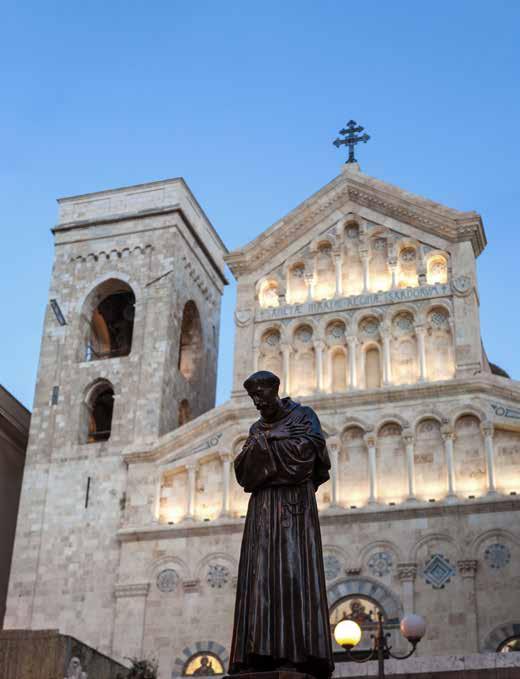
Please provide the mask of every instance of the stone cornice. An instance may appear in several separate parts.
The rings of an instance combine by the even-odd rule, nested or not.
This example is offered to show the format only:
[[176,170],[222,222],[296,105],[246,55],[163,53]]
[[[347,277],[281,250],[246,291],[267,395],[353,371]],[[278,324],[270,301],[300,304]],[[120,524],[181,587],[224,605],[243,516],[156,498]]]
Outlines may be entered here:
[[269,228],[260,236],[242,248],[226,255],[225,260],[236,278],[259,268],[285,247],[287,243],[295,240],[316,224],[339,211],[348,201],[375,211],[452,242],[467,240],[471,241],[476,257],[480,254],[487,243],[481,218],[476,212],[462,212],[439,204],[358,172],[344,172]]
[[303,404],[310,405],[321,412],[329,408],[333,410],[339,408],[343,409],[354,406],[387,404],[419,400],[431,400],[432,398],[476,395],[493,396],[518,402],[520,398],[520,383],[516,381],[509,381],[507,385],[498,382],[495,376],[481,374],[471,378],[452,379],[442,382],[432,382],[418,383],[414,385],[400,386],[392,386],[371,390],[362,390],[340,394],[317,394],[299,399]]
[[[406,504],[394,506],[373,505],[353,510],[338,507],[320,512],[320,523],[324,526],[332,525],[343,526],[353,524],[398,521],[447,516],[456,516],[498,513],[520,510],[520,499],[497,495],[491,499],[485,497],[473,500],[440,501],[434,505],[420,502],[411,506]],[[169,525],[156,523],[151,525],[122,528],[117,532],[117,537],[120,542],[134,542],[138,541],[183,538],[194,536],[214,536],[224,534],[242,533],[245,519],[239,518],[225,518],[207,522],[192,521]]]
[[126,448],[123,452],[123,459],[128,464],[143,462],[159,462],[164,463],[186,457],[194,453],[193,448],[204,436],[209,440],[218,433],[219,428],[229,426],[239,421],[248,411],[253,412],[251,407],[244,398],[242,401],[229,401],[203,414],[182,427],[163,436],[155,442],[144,443],[133,449]]
[[[205,256],[222,283],[226,286],[229,282],[225,276],[223,268],[218,264],[183,209],[179,203],[175,204],[129,212],[103,216],[104,215],[64,223],[60,223],[51,229],[52,233],[55,234],[93,226],[129,221],[174,214],[178,214],[189,232]],[[226,248],[219,237],[218,237],[223,253],[228,252]],[[67,240],[56,244],[63,245],[68,243]],[[208,222],[210,228],[215,231],[209,222]]]
[[[442,382],[428,382],[405,386],[389,386],[377,389],[331,394],[317,394],[295,399],[318,410],[321,418],[327,415],[327,410],[334,411],[339,409],[346,412],[353,407],[364,406],[381,406],[393,403],[404,403],[420,400],[428,402],[434,398],[463,397],[467,400],[475,395],[490,396],[510,402],[520,403],[520,382],[505,379],[489,374],[481,374],[471,378],[452,379]],[[123,450],[123,459],[127,464],[152,463],[163,465],[213,450],[218,453],[218,440],[213,446],[210,441],[219,434],[221,429],[237,424],[243,424],[244,420],[253,420],[256,414],[245,394],[240,394],[224,404],[205,413],[181,428],[168,433],[155,442],[143,443],[139,447]],[[520,428],[520,418],[515,422],[511,420],[510,425]],[[205,442],[209,443],[204,449]]]

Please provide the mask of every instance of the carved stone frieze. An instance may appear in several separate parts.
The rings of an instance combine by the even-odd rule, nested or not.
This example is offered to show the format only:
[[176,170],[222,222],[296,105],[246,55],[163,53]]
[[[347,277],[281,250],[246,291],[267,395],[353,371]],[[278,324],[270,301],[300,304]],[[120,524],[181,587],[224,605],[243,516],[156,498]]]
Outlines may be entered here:
[[121,584],[116,584],[114,590],[114,594],[116,598],[124,598],[143,597],[147,596],[150,588],[150,583],[146,582],[139,583]]

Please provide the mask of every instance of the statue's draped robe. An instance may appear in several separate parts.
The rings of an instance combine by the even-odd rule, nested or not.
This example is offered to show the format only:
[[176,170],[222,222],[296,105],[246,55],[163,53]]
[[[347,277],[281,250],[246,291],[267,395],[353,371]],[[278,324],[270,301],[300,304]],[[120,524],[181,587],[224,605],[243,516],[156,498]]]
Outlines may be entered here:
[[[273,669],[286,663],[295,665],[298,670],[322,679],[330,678],[333,668],[330,632],[319,522],[315,494],[317,487],[329,478],[330,462],[319,420],[313,410],[287,398],[282,400],[283,412],[280,419],[270,423],[260,419],[251,428],[249,437],[234,463],[237,480],[251,496],[246,517],[239,567],[233,636],[230,660],[230,673]],[[269,433],[288,423],[304,426],[306,433],[295,438],[276,440],[269,439]]]

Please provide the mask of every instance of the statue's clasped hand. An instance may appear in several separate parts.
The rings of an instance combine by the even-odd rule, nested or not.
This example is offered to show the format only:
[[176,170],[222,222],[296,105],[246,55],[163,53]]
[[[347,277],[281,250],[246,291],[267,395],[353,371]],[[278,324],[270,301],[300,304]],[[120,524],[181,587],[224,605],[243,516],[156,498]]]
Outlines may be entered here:
[[268,434],[268,438],[273,441],[289,439],[294,438],[298,438],[304,436],[308,433],[307,429],[304,425],[295,423],[289,423],[291,424],[282,425],[274,430],[270,431]]

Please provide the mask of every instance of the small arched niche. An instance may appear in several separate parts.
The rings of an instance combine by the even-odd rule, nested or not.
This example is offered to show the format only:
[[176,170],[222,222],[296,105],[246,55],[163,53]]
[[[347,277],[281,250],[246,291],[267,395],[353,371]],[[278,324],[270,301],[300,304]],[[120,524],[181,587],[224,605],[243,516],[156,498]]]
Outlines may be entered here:
[[118,279],[110,279],[100,284],[89,296],[85,304],[83,316],[87,324],[86,341],[84,355],[84,360],[91,361],[126,356],[131,352],[135,307],[135,294],[127,283]]
[[200,363],[202,355],[202,333],[200,317],[196,304],[191,300],[185,304],[182,317],[178,367],[181,373],[186,379],[191,380],[194,376]]
[[442,255],[435,255],[428,260],[427,267],[427,283],[432,285],[437,284],[445,284],[448,280],[448,265],[446,257]]
[[90,390],[84,404],[83,424],[81,434],[82,442],[87,443],[94,443],[108,440],[111,437],[114,401],[114,390],[110,382],[106,380],[99,380]]
[[262,308],[277,307],[279,306],[279,290],[278,281],[269,279],[262,281],[259,291],[259,303]]

